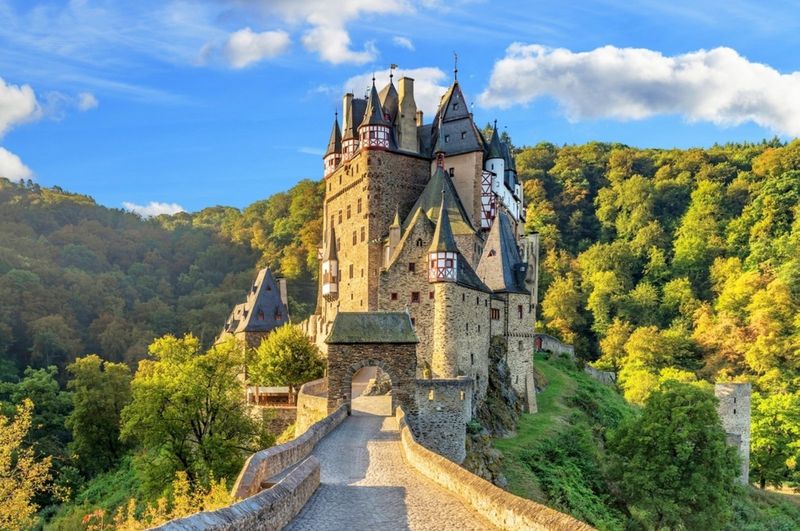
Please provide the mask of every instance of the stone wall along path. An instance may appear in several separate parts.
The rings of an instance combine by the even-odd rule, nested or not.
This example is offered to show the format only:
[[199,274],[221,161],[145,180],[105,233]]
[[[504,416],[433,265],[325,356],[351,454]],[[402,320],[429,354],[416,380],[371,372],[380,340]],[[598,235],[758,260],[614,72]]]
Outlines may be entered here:
[[435,530],[479,530],[496,529],[472,509],[432,481],[422,476],[404,460],[396,418],[354,413],[335,430],[318,443],[313,453],[322,463],[320,486],[301,512],[284,530],[289,531],[350,530],[354,531]]

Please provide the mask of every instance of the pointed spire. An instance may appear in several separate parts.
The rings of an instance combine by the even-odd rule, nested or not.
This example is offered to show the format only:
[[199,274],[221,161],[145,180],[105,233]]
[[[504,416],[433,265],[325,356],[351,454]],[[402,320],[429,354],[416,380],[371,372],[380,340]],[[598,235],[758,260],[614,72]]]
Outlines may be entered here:
[[432,243],[429,249],[429,253],[442,252],[458,252],[451,228],[449,217],[445,203],[445,191],[443,188],[442,193],[442,198],[437,222]]
[[339,127],[338,118],[338,112],[335,113],[335,118],[328,145],[326,152],[325,151],[324,157],[337,153],[341,153],[342,149],[341,143],[342,139],[341,131]]
[[338,260],[335,232],[333,226],[331,226],[329,232],[328,243],[324,250],[323,257],[323,262],[328,261],[333,261]]
[[380,125],[389,126],[384,116],[383,110],[377,90],[375,86],[375,79],[373,76],[373,82],[367,103],[367,107],[362,121],[360,126],[371,125]]
[[400,209],[396,208],[395,213],[395,215],[392,223],[390,227],[390,229],[395,228],[399,229],[401,228],[401,224],[399,216],[399,210]]
[[497,158],[504,158],[501,144],[498,133],[497,125],[497,121],[495,119],[494,126],[492,136],[490,142],[487,156],[487,160]]

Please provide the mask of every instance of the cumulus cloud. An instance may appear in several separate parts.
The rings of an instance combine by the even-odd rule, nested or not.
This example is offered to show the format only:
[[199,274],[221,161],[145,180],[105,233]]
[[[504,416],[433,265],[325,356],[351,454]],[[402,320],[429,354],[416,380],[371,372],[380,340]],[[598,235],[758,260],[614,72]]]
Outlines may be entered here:
[[164,203],[162,202],[152,201],[145,205],[141,205],[130,202],[123,202],[123,206],[125,209],[138,214],[145,218],[164,214],[171,215],[186,211],[182,206],[176,203]]
[[77,106],[80,111],[87,111],[98,107],[99,103],[96,97],[92,93],[88,92],[80,92],[77,97]]
[[222,52],[227,63],[234,68],[243,68],[265,59],[274,57],[284,52],[289,46],[291,41],[289,35],[284,31],[265,31],[258,34],[247,27],[231,34],[225,43]]
[[607,46],[584,52],[515,43],[507,48],[505,57],[495,63],[488,87],[478,98],[482,106],[508,107],[528,103],[542,96],[550,96],[559,103],[570,120],[605,118],[632,120],[667,114],[681,115],[690,122],[705,121],[724,126],[731,126],[751,122],[779,133],[800,137],[800,72],[783,74],[768,65],[751,62],[732,49],[723,47],[670,56],[651,50]]
[[[447,74],[437,67],[424,67],[404,70],[400,69],[395,71],[395,80],[405,76],[414,78],[414,92],[416,105],[428,116],[432,116],[438,108],[441,97],[448,88],[449,80]],[[358,97],[363,96],[367,88],[371,86],[373,73],[369,72],[349,78],[344,85],[344,90],[351,92]],[[376,85],[379,89],[389,83],[389,71],[375,73]]]
[[0,137],[5,133],[13,126],[17,124],[33,120],[40,116],[41,110],[34,91],[29,85],[13,85],[7,83],[0,77]]
[[21,160],[18,156],[2,147],[0,147],[0,177],[4,177],[14,181],[31,178],[33,176],[33,172]]
[[257,0],[249,4],[257,7],[271,18],[277,16],[291,26],[303,27],[301,41],[306,49],[316,54],[324,61],[334,64],[350,63],[355,64],[364,64],[375,59],[377,55],[377,49],[372,41],[365,42],[360,48],[353,46],[347,26],[351,21],[370,15],[384,15],[400,13],[411,10],[410,0],[382,0],[378,2],[371,0],[340,0],[336,1],[326,0]]
[[415,48],[413,42],[409,38],[401,36],[395,36],[392,40],[395,45],[399,47],[405,48],[414,52]]

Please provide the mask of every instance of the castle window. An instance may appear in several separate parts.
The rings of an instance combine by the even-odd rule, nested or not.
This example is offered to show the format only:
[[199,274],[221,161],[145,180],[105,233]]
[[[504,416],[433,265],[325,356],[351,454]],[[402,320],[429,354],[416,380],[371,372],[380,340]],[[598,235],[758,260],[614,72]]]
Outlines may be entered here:
[[360,238],[361,242],[364,242],[365,240],[365,227],[361,227],[360,232]]
[[419,237],[416,241],[416,246],[418,247],[422,247],[423,245],[423,240],[420,238]]
[[460,392],[460,400],[465,400],[465,393],[462,389]]
[[342,214],[342,210],[339,210],[338,213],[338,223],[341,224],[343,220]]
[[469,323],[467,323],[469,322],[465,323],[465,332],[469,332]]
[[477,295],[476,297],[476,305],[479,305],[480,301],[480,299]]
[[462,302],[465,302],[465,293],[462,293]]
[[339,178],[339,183],[341,186],[342,182],[342,176],[340,173]]
[[519,377],[517,374],[515,377],[515,384],[518,384],[519,382]]
[[262,321],[265,319],[265,315],[262,309],[259,308],[257,315],[257,319],[260,321]]
[[496,255],[496,251],[493,249],[491,249],[488,254],[489,257],[492,257]]
[[459,105],[459,103],[458,102],[454,102],[453,105],[453,110],[457,110]]
[[266,286],[266,291],[271,291],[271,286],[272,285],[268,284]]
[[481,331],[481,326],[482,325],[478,324],[477,332],[480,333]]
[[328,191],[331,191],[332,187],[332,183],[330,182],[328,182]]
[[352,240],[353,245],[356,245],[358,241],[357,232],[355,231],[353,231]]
[[736,404],[736,397],[733,397],[733,403]]
[[523,317],[523,307],[522,305],[518,305],[518,315],[519,319],[522,319]]
[[364,270],[365,269],[361,268],[361,278],[365,277],[364,276]]
[[452,167],[450,168],[449,169],[449,175],[452,179],[454,176],[455,170],[456,169]]
[[362,200],[360,197],[357,202],[357,213],[361,213],[362,209]]
[[390,295],[390,299],[394,301],[398,300],[398,293],[396,292],[392,292]]
[[466,137],[466,131],[462,131],[461,134],[461,139],[465,139]]
[[346,218],[349,219],[351,218],[351,205],[347,205],[346,210]]
[[276,310],[274,316],[275,320],[278,321],[282,320],[282,313],[279,308],[276,308]]
[[429,401],[433,401],[435,397],[434,391],[435,390],[431,389],[428,394],[428,399]]
[[444,139],[445,143],[449,143],[450,137],[450,135],[445,135]]
[[351,280],[354,276],[354,268],[353,264],[350,264],[349,267],[349,276]]
[[473,366],[475,362],[474,361],[474,353],[472,353],[470,354],[471,358],[471,363]]
[[523,341],[519,340],[521,341],[518,341],[518,348],[521,352],[523,348]]
[[416,270],[415,266],[417,265],[413,262],[410,262],[408,265],[408,271],[411,272],[415,272]]
[[491,308],[490,312],[490,316],[492,320],[499,320],[500,318],[500,310],[497,308]]
[[412,327],[416,326],[415,325],[415,318],[412,317],[411,320]]
[[429,291],[429,299],[434,299],[434,291]]
[[419,303],[420,301],[420,292],[412,292],[411,295],[411,302],[414,303]]

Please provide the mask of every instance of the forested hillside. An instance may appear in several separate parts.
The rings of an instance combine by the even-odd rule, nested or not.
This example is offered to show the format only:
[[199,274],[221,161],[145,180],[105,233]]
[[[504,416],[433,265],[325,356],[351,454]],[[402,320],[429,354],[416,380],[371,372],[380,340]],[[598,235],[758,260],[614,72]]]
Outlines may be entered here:
[[312,309],[319,213],[321,193],[318,185],[305,180],[289,191],[252,204],[242,212],[234,208],[214,207],[197,212],[144,220],[134,214],[99,206],[89,197],[66,192],[57,187],[43,188],[34,183],[16,184],[0,178],[0,376],[13,380],[26,366],[43,367],[54,365],[62,369],[78,355],[94,352],[111,361],[123,361],[133,368],[154,338],[169,333],[193,332],[206,345],[213,341],[233,305],[241,300],[259,265],[271,265],[290,277],[292,311],[299,318]]

